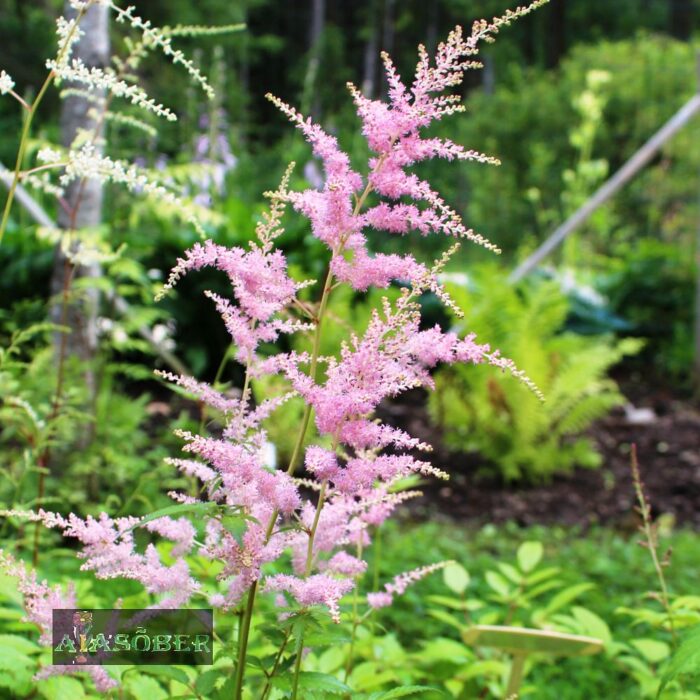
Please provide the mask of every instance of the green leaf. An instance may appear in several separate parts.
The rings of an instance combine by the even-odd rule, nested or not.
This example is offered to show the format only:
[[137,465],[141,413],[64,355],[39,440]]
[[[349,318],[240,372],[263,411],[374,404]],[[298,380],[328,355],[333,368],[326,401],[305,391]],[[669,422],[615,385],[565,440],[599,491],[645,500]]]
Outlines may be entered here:
[[587,609],[579,606],[572,607],[572,613],[574,617],[581,626],[585,634],[602,640],[606,644],[612,641],[612,637],[608,626],[603,619],[594,613]]
[[206,671],[198,676],[195,683],[195,689],[199,694],[206,695],[210,694],[215,689],[217,680],[225,675],[230,675],[231,667],[226,667],[222,668],[214,668]]
[[323,629],[310,631],[305,635],[304,640],[305,645],[313,648],[326,646],[341,645],[350,641],[350,635],[344,630],[336,625],[331,626],[330,624]]
[[466,569],[460,564],[455,562],[447,565],[443,569],[443,579],[448,588],[458,595],[462,595],[469,585],[470,577]]
[[435,610],[431,609],[428,612],[432,617],[453,627],[461,631],[467,628],[463,622],[453,615],[443,610]]
[[581,583],[566,588],[559,592],[551,598],[544,611],[544,615],[548,616],[566,606],[585,592],[595,587],[590,583]]
[[502,676],[507,665],[504,661],[493,659],[487,660],[477,660],[469,664],[467,668],[460,673],[460,678],[466,681],[475,678],[492,678]]
[[26,666],[30,666],[34,664],[33,659],[21,651],[10,647],[3,647],[0,653],[0,668],[5,669],[12,670],[17,667]]
[[[299,675],[298,687],[300,691],[306,691],[305,693],[301,693],[301,697],[309,697],[311,693],[318,692],[341,695],[348,694],[352,695],[353,691],[350,687],[332,675],[318,672],[307,672],[301,671]],[[283,690],[291,691],[293,678],[289,675],[273,678],[273,685]]]
[[80,682],[75,678],[64,676],[56,676],[47,679],[41,683],[40,688],[42,695],[48,700],[79,700],[85,697],[84,690]]
[[8,648],[16,652],[20,652],[25,654],[29,654],[41,651],[41,647],[34,642],[24,637],[6,634],[0,634],[0,649],[3,649],[0,653],[4,654],[6,649]]
[[700,627],[696,627],[687,634],[672,657],[668,666],[662,677],[658,692],[656,697],[659,698],[667,685],[681,675],[688,673],[697,673],[700,666]]
[[438,637],[430,640],[423,643],[421,650],[416,655],[418,662],[429,667],[436,662],[446,662],[457,665],[463,665],[473,657],[473,651],[463,644],[452,639],[442,637]]
[[652,639],[644,638],[633,640],[631,643],[649,663],[656,664],[667,658],[671,652],[670,646],[665,642]]
[[543,555],[543,546],[541,542],[535,541],[528,541],[521,544],[517,552],[517,558],[519,566],[525,574],[535,569],[541,560]]
[[523,580],[522,574],[513,566],[507,563],[503,562],[499,562],[498,567],[505,577],[517,586],[520,586]]
[[497,594],[504,598],[508,597],[510,593],[510,587],[506,579],[500,574],[494,571],[488,571],[485,575],[486,582]]
[[197,503],[180,503],[160,509],[144,517],[136,523],[124,531],[125,533],[134,530],[134,529],[159,518],[167,516],[179,516],[192,513],[201,514],[212,511],[219,506],[211,502],[199,502]]
[[189,683],[189,676],[181,669],[172,666],[160,665],[145,665],[139,667],[140,673],[177,681],[186,685]]

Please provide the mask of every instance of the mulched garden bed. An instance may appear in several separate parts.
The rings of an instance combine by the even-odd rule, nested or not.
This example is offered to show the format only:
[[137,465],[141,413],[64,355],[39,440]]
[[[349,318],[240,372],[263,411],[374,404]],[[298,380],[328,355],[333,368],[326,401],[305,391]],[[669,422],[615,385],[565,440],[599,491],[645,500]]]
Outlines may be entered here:
[[452,474],[449,482],[430,483],[421,488],[425,495],[412,503],[413,512],[418,515],[439,513],[476,524],[512,521],[525,525],[546,524],[581,525],[605,524],[633,528],[636,521],[634,510],[635,500],[630,471],[630,443],[636,443],[645,490],[653,508],[654,515],[671,514],[678,525],[700,527],[700,411],[690,403],[678,400],[664,392],[655,392],[651,398],[630,387],[625,395],[634,397],[636,405],[653,409],[656,417],[649,424],[632,424],[622,410],[593,425],[589,433],[595,440],[604,459],[603,465],[599,470],[578,469],[569,475],[554,477],[550,483],[539,485],[509,485],[476,474],[484,464],[478,455],[449,452],[440,443],[439,436],[429,422],[425,405],[425,394],[419,391],[410,392],[397,401],[382,407],[381,415],[383,419],[434,445],[431,462]]

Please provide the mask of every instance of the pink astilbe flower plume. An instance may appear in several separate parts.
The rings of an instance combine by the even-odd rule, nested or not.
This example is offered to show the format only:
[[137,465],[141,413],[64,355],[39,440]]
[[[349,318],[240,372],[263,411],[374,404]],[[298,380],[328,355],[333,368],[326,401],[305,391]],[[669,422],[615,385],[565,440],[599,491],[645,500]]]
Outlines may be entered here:
[[[26,620],[37,625],[41,632],[40,643],[46,646],[51,646],[53,639],[52,633],[53,627],[53,609],[75,608],[77,604],[74,587],[70,583],[65,591],[59,585],[51,586],[45,581],[39,581],[35,572],[27,570],[24,564],[20,563],[7,553],[0,551],[0,570],[17,579],[19,592],[23,595],[26,614]],[[102,666],[87,666],[81,667],[58,665],[50,665],[39,670],[34,677],[36,681],[58,675],[86,674],[90,676],[98,692],[107,692],[119,684]]]
[[445,561],[419,568],[399,574],[389,583],[385,584],[384,591],[371,592],[367,594],[367,602],[371,608],[377,609],[391,605],[395,596],[403,594],[410,585],[412,585],[428,575],[443,568],[453,562],[449,561]]

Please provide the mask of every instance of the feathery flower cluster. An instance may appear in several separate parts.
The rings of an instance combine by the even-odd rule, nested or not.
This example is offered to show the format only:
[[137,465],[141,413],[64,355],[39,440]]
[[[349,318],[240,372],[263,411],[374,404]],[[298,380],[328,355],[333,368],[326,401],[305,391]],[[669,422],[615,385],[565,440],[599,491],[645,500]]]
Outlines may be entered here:
[[[271,98],[302,132],[325,169],[322,189],[290,192],[288,169],[278,190],[268,194],[272,206],[257,227],[257,239],[247,248],[229,248],[207,241],[188,250],[173,269],[163,292],[191,271],[210,266],[225,273],[232,288],[228,297],[207,293],[219,311],[247,373],[241,397],[228,397],[190,378],[161,373],[219,413],[224,428],[217,438],[181,432],[186,458],[168,461],[203,484],[201,499],[173,492],[174,500],[205,512],[198,529],[185,518],[164,517],[142,524],[173,543],[174,565],[163,565],[153,544],[140,554],[133,540],[136,518],[81,518],[42,513],[33,516],[83,542],[83,567],[105,578],[124,577],[140,581],[150,593],[164,597],[156,605],[182,604],[200,592],[215,606],[227,610],[259,589],[290,597],[302,608],[321,604],[336,622],[340,619],[342,598],[356,587],[367,566],[359,554],[371,545],[373,533],[412,492],[400,492],[401,480],[416,474],[448,478],[445,473],[414,455],[430,448],[403,431],[380,423],[372,417],[380,402],[415,387],[432,386],[431,370],[440,363],[490,364],[527,381],[511,362],[470,335],[463,339],[438,327],[421,329],[419,296],[430,289],[450,304],[437,279],[450,254],[450,250],[431,268],[412,257],[369,252],[370,231],[439,233],[495,247],[467,228],[430,184],[407,170],[415,163],[434,158],[495,162],[491,158],[444,140],[422,137],[424,127],[460,109],[457,96],[443,93],[461,82],[465,69],[473,67],[479,41],[492,37],[502,25],[544,3],[540,0],[490,23],[477,22],[466,39],[458,27],[439,48],[433,65],[423,47],[411,88],[403,84],[388,56],[383,57],[390,89],[388,105],[351,90],[371,153],[365,178],[355,171],[336,139],[277,99]],[[387,286],[395,279],[409,282],[395,301],[375,310],[363,335],[352,335],[334,358],[319,357],[323,313],[336,282],[347,283],[357,290]],[[297,297],[307,284],[290,277],[285,257],[275,245],[287,201],[309,219],[312,233],[330,250],[329,269],[319,306],[311,308]],[[293,459],[286,472],[267,467],[265,422],[292,394],[301,397],[307,409]],[[64,182],[78,176],[109,176],[147,188],[138,173],[86,149],[68,160]],[[366,598],[371,609],[387,605],[409,585],[441,567],[444,562],[405,573]],[[185,556],[191,552],[223,562],[216,590],[204,590],[192,576]],[[264,354],[260,344],[275,342],[281,333],[314,332],[313,352]],[[286,378],[292,391],[254,406],[249,386],[251,378],[275,374]],[[319,438],[305,450],[302,460],[310,479],[297,479],[294,474],[312,413]],[[265,565],[290,552],[293,572],[266,575]],[[119,15],[149,32],[128,10]],[[301,485],[310,486],[311,499],[300,492]],[[204,542],[195,539],[199,528]]]
[[13,80],[9,74],[3,69],[0,73],[0,95],[4,95],[7,94],[13,90],[15,84]]
[[[112,97],[123,98],[148,114],[174,121],[178,118],[173,110],[161,104],[147,93],[134,77],[140,63],[150,50],[159,50],[175,64],[182,66],[194,82],[198,84],[210,99],[214,96],[213,89],[194,62],[173,46],[173,38],[179,36],[228,33],[239,30],[241,25],[227,25],[219,27],[180,27],[159,29],[137,15],[133,6],[122,8],[112,0],[70,0],[72,16],[58,17],[56,29],[58,47],[56,55],[45,63],[50,72],[48,80],[67,85],[61,92],[61,97],[79,97],[92,105],[88,115],[97,126],[92,133],[79,133],[68,150],[66,170],[59,183],[64,186],[76,179],[93,178],[125,185],[132,191],[145,193],[159,200],[160,204],[182,218],[204,236],[202,222],[216,223],[220,221],[213,213],[179,197],[161,182],[157,182],[135,165],[113,160],[101,154],[101,126],[110,122],[138,129],[153,137],[157,134],[153,126],[136,117],[111,110]],[[138,31],[138,39],[124,38],[128,54],[124,59],[114,57],[111,66],[89,66],[73,51],[82,34],[81,21],[91,6],[104,6],[115,14],[117,21]],[[17,173],[24,183],[59,197],[63,194],[62,188],[52,184],[47,175],[37,178],[30,173]],[[0,75],[0,94],[10,92],[15,84],[4,71]],[[53,167],[63,167],[64,163],[54,163]]]
[[[54,609],[75,608],[77,604],[74,588],[71,584],[65,592],[58,586],[51,586],[45,581],[39,581],[35,571],[27,571],[26,567],[13,559],[10,555],[0,551],[0,569],[18,580],[18,590],[23,595],[26,614],[26,620],[38,626],[41,632],[40,643],[47,645],[52,645],[52,621]],[[54,665],[49,665],[40,670],[35,676],[35,681],[52,676],[79,673],[87,673],[92,679],[98,692],[106,692],[118,685],[115,679],[110,676],[102,666],[87,666],[83,667]]]
[[110,92],[116,97],[124,97],[134,105],[151,112],[170,121],[177,121],[177,116],[170,109],[158,103],[146,93],[146,91],[137,84],[129,83],[119,77],[113,69],[109,68],[88,67],[79,59],[75,58],[69,61],[65,60],[51,59],[47,61],[47,67],[55,73],[58,82],[63,81],[85,85],[94,90],[104,90]]
[[130,191],[144,194],[176,208],[180,216],[194,227],[201,236],[205,235],[200,219],[207,211],[179,197],[164,185],[151,179],[147,173],[136,165],[102,155],[93,144],[87,143],[78,149],[70,150],[64,171],[59,180],[61,186],[65,187],[72,182],[82,178],[99,180],[103,182],[109,181],[126,186]]
[[377,609],[391,605],[393,601],[394,596],[403,594],[409,586],[419,581],[426,576],[434,572],[443,568],[452,562],[444,561],[438,563],[415,569],[395,576],[392,582],[385,584],[384,591],[380,591],[367,594],[367,601],[371,608]]

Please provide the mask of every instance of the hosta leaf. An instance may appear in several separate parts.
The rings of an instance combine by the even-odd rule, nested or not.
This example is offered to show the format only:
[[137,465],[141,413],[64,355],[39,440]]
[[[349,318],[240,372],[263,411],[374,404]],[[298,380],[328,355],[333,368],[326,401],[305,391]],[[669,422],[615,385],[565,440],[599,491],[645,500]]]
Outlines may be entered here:
[[[309,698],[324,694],[341,695],[348,694],[352,696],[353,690],[347,685],[332,675],[318,672],[306,672],[302,671],[299,675],[298,688],[301,692],[300,697]],[[293,680],[288,673],[287,675],[273,678],[273,683],[277,688],[287,691],[291,691]]]

